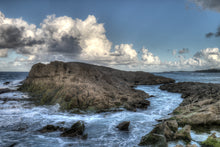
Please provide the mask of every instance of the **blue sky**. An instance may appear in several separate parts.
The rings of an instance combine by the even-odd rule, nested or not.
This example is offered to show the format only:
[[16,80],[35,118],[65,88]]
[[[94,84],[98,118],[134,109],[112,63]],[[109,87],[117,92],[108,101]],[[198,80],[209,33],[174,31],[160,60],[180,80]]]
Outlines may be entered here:
[[[185,70],[205,68],[218,68],[217,64],[220,60],[218,48],[220,47],[220,38],[214,36],[207,38],[206,34],[210,32],[216,32],[220,24],[220,14],[219,7],[213,7],[202,0],[123,0],[60,0],[43,0],[35,1],[27,0],[17,1],[13,0],[9,1],[0,1],[0,10],[6,19],[21,19],[29,25],[36,25],[36,29],[41,28],[41,23],[50,15],[55,14],[57,18],[67,16],[74,20],[78,19],[85,21],[90,15],[95,17],[97,25],[103,23],[105,31],[104,35],[111,44],[111,50],[106,51],[103,55],[99,51],[98,56],[91,57],[90,52],[87,52],[88,56],[75,56],[73,50],[73,55],[67,59],[65,55],[61,54],[63,51],[58,52],[59,49],[56,49],[56,54],[47,51],[43,52],[48,56],[51,55],[50,61],[57,59],[67,61],[80,61],[104,65],[119,68],[128,68],[132,70],[138,70],[133,67],[142,66],[137,69],[146,70],[164,71],[167,70],[179,70],[182,68]],[[4,44],[4,40],[0,43],[3,54],[0,61],[6,65],[0,67],[0,71],[9,70],[29,70],[31,65],[37,62],[48,62],[44,59],[31,60],[31,57],[38,56],[42,57],[43,51],[40,54],[32,53],[25,54],[22,50],[27,46],[12,46],[12,47],[1,45]],[[85,52],[92,49],[83,47],[80,36],[80,48]],[[143,46],[147,51],[146,55],[143,59]],[[135,50],[137,54],[136,57],[131,56],[134,52],[131,50]],[[208,0],[212,3],[219,4],[216,0]],[[6,25],[16,25],[21,28],[17,23],[11,23]],[[28,46],[28,50],[32,47],[37,51],[36,46]],[[116,55],[124,59],[122,63]],[[119,44],[127,44],[132,46],[121,46]],[[197,63],[191,60],[199,61],[201,57],[201,61]],[[121,47],[115,50],[116,45]],[[6,23],[1,23],[0,28]],[[214,53],[218,56],[213,57]],[[185,48],[185,52],[181,52]],[[158,61],[155,57],[159,57]],[[66,45],[61,44],[66,48]],[[109,53],[109,56],[104,56]],[[115,57],[109,57],[110,55]]]

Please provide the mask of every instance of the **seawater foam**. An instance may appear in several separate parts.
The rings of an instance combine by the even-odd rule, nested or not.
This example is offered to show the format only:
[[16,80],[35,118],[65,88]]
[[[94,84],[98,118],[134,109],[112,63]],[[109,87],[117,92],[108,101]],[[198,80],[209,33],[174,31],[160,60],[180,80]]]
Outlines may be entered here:
[[[156,119],[160,119],[165,117],[169,117],[167,114],[173,111],[181,102],[180,94],[170,93],[163,91],[159,90],[157,86],[138,86],[137,89],[145,91],[151,95],[156,96],[148,99],[152,103],[147,110],[139,110],[135,112],[126,111],[109,113],[109,112],[97,114],[73,114],[66,112],[59,112],[59,105],[57,104],[53,106],[44,106],[24,107],[30,102],[26,101],[9,102],[1,104],[3,108],[0,112],[0,123],[4,124],[4,126],[0,126],[0,136],[4,136],[0,140],[3,145],[7,145],[14,140],[18,141],[18,146],[40,146],[42,145],[50,147],[51,146],[69,146],[67,145],[76,146],[136,146],[139,142],[142,136],[150,132],[153,128],[156,123],[157,125]],[[78,120],[84,121],[86,128],[85,133],[88,133],[88,140],[81,140],[77,138],[68,138],[60,137],[60,131],[55,132],[42,134],[36,131],[49,124],[62,127],[69,127]],[[116,125],[123,121],[130,121],[130,128],[129,132],[123,132],[117,130]],[[14,94],[10,93],[11,94],[0,95],[0,99],[7,97],[13,97],[17,99],[22,98],[23,95],[19,93]],[[12,128],[20,128],[20,126],[25,126],[24,130],[18,132],[23,134],[20,137],[16,132],[10,131],[9,127]],[[6,132],[11,134],[8,138],[6,135]],[[8,123],[3,123],[6,121]]]

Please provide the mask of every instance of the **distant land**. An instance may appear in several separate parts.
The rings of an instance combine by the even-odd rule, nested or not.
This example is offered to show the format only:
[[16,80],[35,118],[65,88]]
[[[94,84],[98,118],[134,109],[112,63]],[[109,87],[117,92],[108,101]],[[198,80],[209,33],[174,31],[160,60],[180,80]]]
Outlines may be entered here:
[[197,70],[194,72],[220,72],[220,69],[206,69],[204,70]]

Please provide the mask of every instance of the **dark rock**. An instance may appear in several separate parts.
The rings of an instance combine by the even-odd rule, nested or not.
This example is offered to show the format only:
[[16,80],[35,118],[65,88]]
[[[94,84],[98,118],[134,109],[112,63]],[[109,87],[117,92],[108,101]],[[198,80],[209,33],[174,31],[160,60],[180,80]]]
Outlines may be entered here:
[[52,132],[56,131],[60,129],[59,126],[56,126],[56,127],[52,125],[48,125],[39,130],[39,132],[43,133]]
[[220,71],[220,69],[207,69],[205,70],[197,70],[196,72],[209,73],[219,73]]
[[8,82],[5,82],[2,84],[6,85],[10,84],[10,82],[6,81]]
[[88,138],[88,134],[87,133],[83,135],[82,135],[81,139],[86,140]]
[[84,134],[83,135],[85,128],[84,122],[79,121],[75,123],[70,127],[72,128],[68,129],[61,134],[62,137],[74,137],[79,136],[84,136],[83,139],[84,138],[88,135],[85,135],[85,137]]
[[10,89],[6,88],[3,88],[5,89],[0,89],[0,94],[11,92],[17,91],[15,90]]
[[[156,143],[155,144],[162,145],[167,146],[167,143],[164,143],[165,140],[165,142],[175,140],[175,134],[178,128],[178,125],[176,121],[174,120],[169,120],[165,121],[155,126],[155,128],[148,134],[142,137],[140,144],[143,145],[155,145],[151,143],[153,142],[148,140],[154,140],[152,141]],[[162,141],[163,139],[162,144],[159,143],[161,142],[159,142],[162,138]],[[156,140],[157,137],[161,138],[159,140]],[[145,142],[149,142],[151,144],[149,144]],[[158,144],[157,142],[158,141]]]
[[136,85],[149,85],[167,83],[171,83],[175,80],[167,78],[153,75],[149,73],[143,72],[134,72],[122,71],[106,67],[74,62],[66,63],[56,61],[46,65],[40,63],[34,65],[29,73],[28,77],[23,84],[19,89],[20,90],[26,92],[30,92],[31,97],[36,97],[36,101],[40,104],[44,105],[47,104],[54,104],[59,103],[62,110],[68,110],[77,109],[89,111],[99,111],[106,110],[112,108],[119,108],[123,107],[128,109],[134,111],[138,108],[144,108],[146,109],[149,105],[149,101],[144,100],[150,96],[142,91],[131,88]]
[[163,135],[157,134],[150,134],[143,136],[139,144],[141,146],[149,146],[162,147],[166,147],[168,146],[166,140],[166,139]]
[[124,131],[128,131],[129,129],[130,121],[124,121],[122,122],[115,127],[118,128],[120,130]]
[[163,122],[160,124],[156,125],[156,126],[150,133],[160,134],[165,136],[166,140],[169,141],[174,140],[174,136],[178,128],[178,125],[176,121],[174,120],[170,120]]
[[12,144],[7,147],[14,147],[19,143],[12,143]]

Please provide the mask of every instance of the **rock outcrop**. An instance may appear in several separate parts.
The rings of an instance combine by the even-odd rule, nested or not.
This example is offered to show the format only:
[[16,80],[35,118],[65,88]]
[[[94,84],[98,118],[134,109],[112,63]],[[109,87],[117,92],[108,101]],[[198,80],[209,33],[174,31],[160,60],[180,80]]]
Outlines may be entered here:
[[150,102],[145,99],[149,97],[149,95],[142,91],[133,89],[134,86],[139,85],[148,85],[170,83],[174,82],[174,80],[158,76],[155,76],[152,74],[144,72],[132,72],[122,71],[106,67],[99,66],[82,63],[73,62],[67,63],[55,61],[45,65],[45,64],[40,63],[33,66],[27,78],[19,89],[24,92],[29,92],[31,96],[36,98],[37,102],[40,104],[54,104],[59,103],[62,110],[70,110],[77,109],[89,111],[105,111],[111,108],[118,108],[123,107],[129,110],[135,111],[137,107],[138,108],[147,108]]
[[53,132],[58,130],[61,128],[58,126],[50,125],[46,125],[48,126],[44,126],[41,130],[40,128],[39,132],[44,133]]
[[169,91],[170,92],[175,92],[182,93],[183,102],[181,103],[179,107],[175,109],[173,113],[174,117],[171,119],[176,119],[179,125],[184,125],[188,124],[192,126],[198,126],[203,125],[201,126],[214,125],[219,125],[220,123],[220,89],[220,84],[201,83],[195,82],[181,82],[183,83],[166,84],[161,86],[160,89]]
[[78,121],[72,125],[71,128],[67,128],[51,125],[47,125],[42,128],[43,129],[38,130],[39,132],[44,133],[48,133],[57,131],[61,131],[62,133],[61,132],[60,136],[65,137],[78,137],[82,139],[86,139],[88,135],[89,134],[84,134],[85,126],[84,122],[82,121]]
[[115,127],[122,131],[128,131],[129,129],[130,121],[124,121],[120,123]]
[[167,146],[167,142],[170,141],[179,140],[183,140],[186,142],[192,141],[191,140],[190,131],[191,127],[188,125],[183,128],[180,130],[178,130],[178,125],[176,121],[177,120],[167,120],[155,126],[155,128],[148,134],[142,137],[142,138],[139,144],[140,145],[158,146],[165,147]]
[[70,129],[65,130],[61,135],[63,137],[75,137],[80,136],[84,138],[84,137],[88,135],[86,134],[84,134],[85,127],[84,122],[80,121],[78,121],[72,125]]
[[192,139],[190,134],[191,130],[191,126],[187,125],[185,126],[180,130],[177,131],[174,137],[174,138],[178,140],[178,139],[183,140],[186,142],[190,142]]

